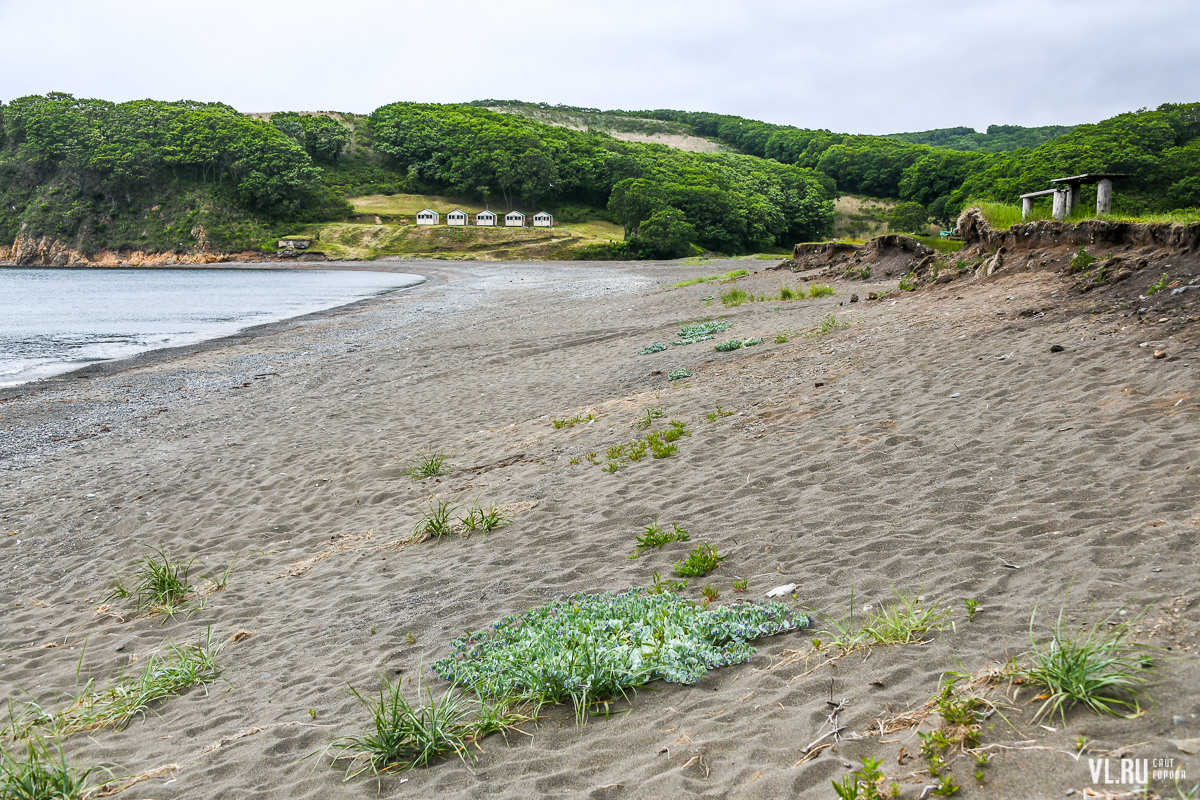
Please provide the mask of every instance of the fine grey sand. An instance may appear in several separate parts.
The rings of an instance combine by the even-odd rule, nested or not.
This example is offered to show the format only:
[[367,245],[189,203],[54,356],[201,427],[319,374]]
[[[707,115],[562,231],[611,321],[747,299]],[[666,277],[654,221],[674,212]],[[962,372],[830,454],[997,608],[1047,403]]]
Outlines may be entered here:
[[[968,758],[951,767],[964,797],[1044,798],[1133,787],[1095,786],[1075,743],[1086,736],[1089,755],[1174,760],[1200,781],[1200,761],[1171,742],[1200,737],[1197,576],[1200,368],[1196,329],[1177,321],[1141,325],[1126,309],[1068,298],[1061,277],[1039,271],[935,286],[879,302],[848,301],[896,284],[835,283],[837,296],[721,308],[719,283],[668,289],[677,280],[770,262],[735,261],[704,264],[402,264],[434,280],[375,302],[106,374],[0,394],[0,699],[72,690],[81,674],[110,680],[170,642],[193,641],[209,628],[222,641],[222,681],[166,701],[121,731],[104,730],[68,739],[70,758],[152,776],[121,794],[135,798],[362,797],[834,797],[830,783],[871,755],[912,799],[927,785],[916,734],[937,724],[880,733],[879,722],[926,705],[946,671],[977,673],[1029,650],[1031,614],[1039,638],[1061,607],[1073,625],[1131,606],[1138,639],[1159,648],[1161,669],[1134,720],[1100,716],[1079,708],[1037,725],[1028,686],[981,733],[993,756],[980,789]],[[793,607],[814,613],[813,628],[758,641],[754,662],[713,671],[695,686],[653,685],[611,716],[576,726],[570,707],[547,709],[521,732],[485,739],[466,765],[456,758],[382,779],[349,781],[311,753],[367,724],[366,711],[346,690],[375,691],[379,672],[445,689],[428,671],[457,635],[554,598],[647,585],[687,552],[679,542],[630,560],[635,535],[653,519],[677,523],[728,556],[722,567],[685,593],[711,581],[725,601],[762,598],[775,585],[797,583]],[[196,559],[197,576],[235,566],[226,586],[190,617],[131,617],[125,605],[100,606],[109,580],[149,547]],[[823,617],[887,603],[898,590],[952,610],[953,625],[914,644],[863,649],[827,664]],[[509,507],[514,522],[492,533],[404,546],[428,499]],[[585,458],[638,435],[634,422],[652,405],[690,427],[674,458],[642,460],[609,475]],[[721,316],[735,323],[726,336],[764,338],[760,346],[719,354],[709,342],[638,356],[639,347],[670,340],[683,322]],[[428,447],[450,454],[446,477],[414,482],[403,467]],[[830,696],[844,704],[842,741],[802,764],[808,745],[827,731]],[[761,271],[738,283],[756,294],[775,294],[788,273]],[[800,336],[830,314],[850,325],[822,336]],[[551,420],[591,412],[597,421],[556,430]],[[983,610],[968,620],[962,600],[978,599]],[[707,420],[718,404],[733,414]]]

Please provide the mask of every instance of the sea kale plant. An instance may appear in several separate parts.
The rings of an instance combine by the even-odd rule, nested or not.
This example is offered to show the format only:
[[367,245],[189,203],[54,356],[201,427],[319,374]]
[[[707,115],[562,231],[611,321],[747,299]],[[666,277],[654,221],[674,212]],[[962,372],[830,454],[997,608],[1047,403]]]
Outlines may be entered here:
[[725,320],[717,320],[680,327],[678,338],[670,343],[674,346],[680,346],[692,344],[712,339],[718,334],[732,327],[732,323]]
[[669,592],[651,594],[639,588],[622,593],[578,594],[493,622],[491,630],[466,634],[452,642],[453,654],[433,664],[435,674],[477,693],[555,704],[571,700],[581,723],[589,713],[607,709],[610,702],[657,679],[684,684],[697,682],[710,669],[750,661],[755,652],[749,643],[757,638],[808,626],[811,620],[780,603],[744,604],[704,607]]

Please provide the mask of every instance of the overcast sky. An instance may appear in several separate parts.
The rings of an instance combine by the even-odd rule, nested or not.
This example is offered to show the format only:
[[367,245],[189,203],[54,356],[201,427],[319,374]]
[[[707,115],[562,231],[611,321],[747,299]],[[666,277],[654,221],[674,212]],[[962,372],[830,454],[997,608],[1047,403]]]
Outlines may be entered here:
[[443,0],[352,3],[310,0],[0,0],[0,101],[53,90],[117,101],[146,98],[223,101],[243,111],[328,110],[367,112],[390,101],[455,102],[486,98],[515,99],[602,108],[706,110],[810,128],[877,134],[955,126],[1074,124],[1166,102],[1200,102],[1200,3],[1196,0],[906,0],[797,0],[741,3],[728,0],[581,0],[577,2],[479,2]]

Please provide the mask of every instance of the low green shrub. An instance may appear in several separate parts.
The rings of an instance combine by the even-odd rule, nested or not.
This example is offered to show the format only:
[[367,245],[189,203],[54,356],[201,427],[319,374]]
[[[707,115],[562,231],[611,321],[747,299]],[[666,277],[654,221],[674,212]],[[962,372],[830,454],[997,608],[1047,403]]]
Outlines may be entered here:
[[499,619],[486,631],[466,634],[451,643],[453,654],[433,664],[435,674],[479,694],[547,703],[573,702],[580,723],[588,713],[608,709],[610,702],[627,696],[628,691],[659,679],[675,683],[694,683],[713,668],[749,661],[755,652],[749,641],[809,625],[809,619],[779,603],[745,604],[705,608],[668,592],[653,594],[636,588],[620,594],[580,594]]
[[708,543],[702,543],[690,551],[686,559],[676,563],[674,571],[677,576],[686,578],[695,577],[702,577],[715,570],[726,557],[718,555],[716,547]]

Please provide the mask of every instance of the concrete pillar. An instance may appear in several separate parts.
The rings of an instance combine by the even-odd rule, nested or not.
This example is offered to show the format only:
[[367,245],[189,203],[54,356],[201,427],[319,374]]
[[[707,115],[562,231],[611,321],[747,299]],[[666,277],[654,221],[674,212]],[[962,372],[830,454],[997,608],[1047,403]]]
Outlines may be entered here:
[[1077,211],[1080,204],[1081,185],[1078,183],[1073,182],[1068,184],[1068,192],[1067,213],[1072,214]]
[[1022,220],[1026,220],[1032,212],[1033,208],[1033,198],[1025,197],[1027,198],[1022,198]]
[[1111,213],[1112,192],[1113,186],[1111,179],[1102,179],[1098,182],[1097,189],[1097,197],[1096,212],[1098,215]]
[[1067,212],[1068,198],[1068,192],[1064,190],[1056,190],[1053,196],[1053,218],[1059,221],[1064,221]]

